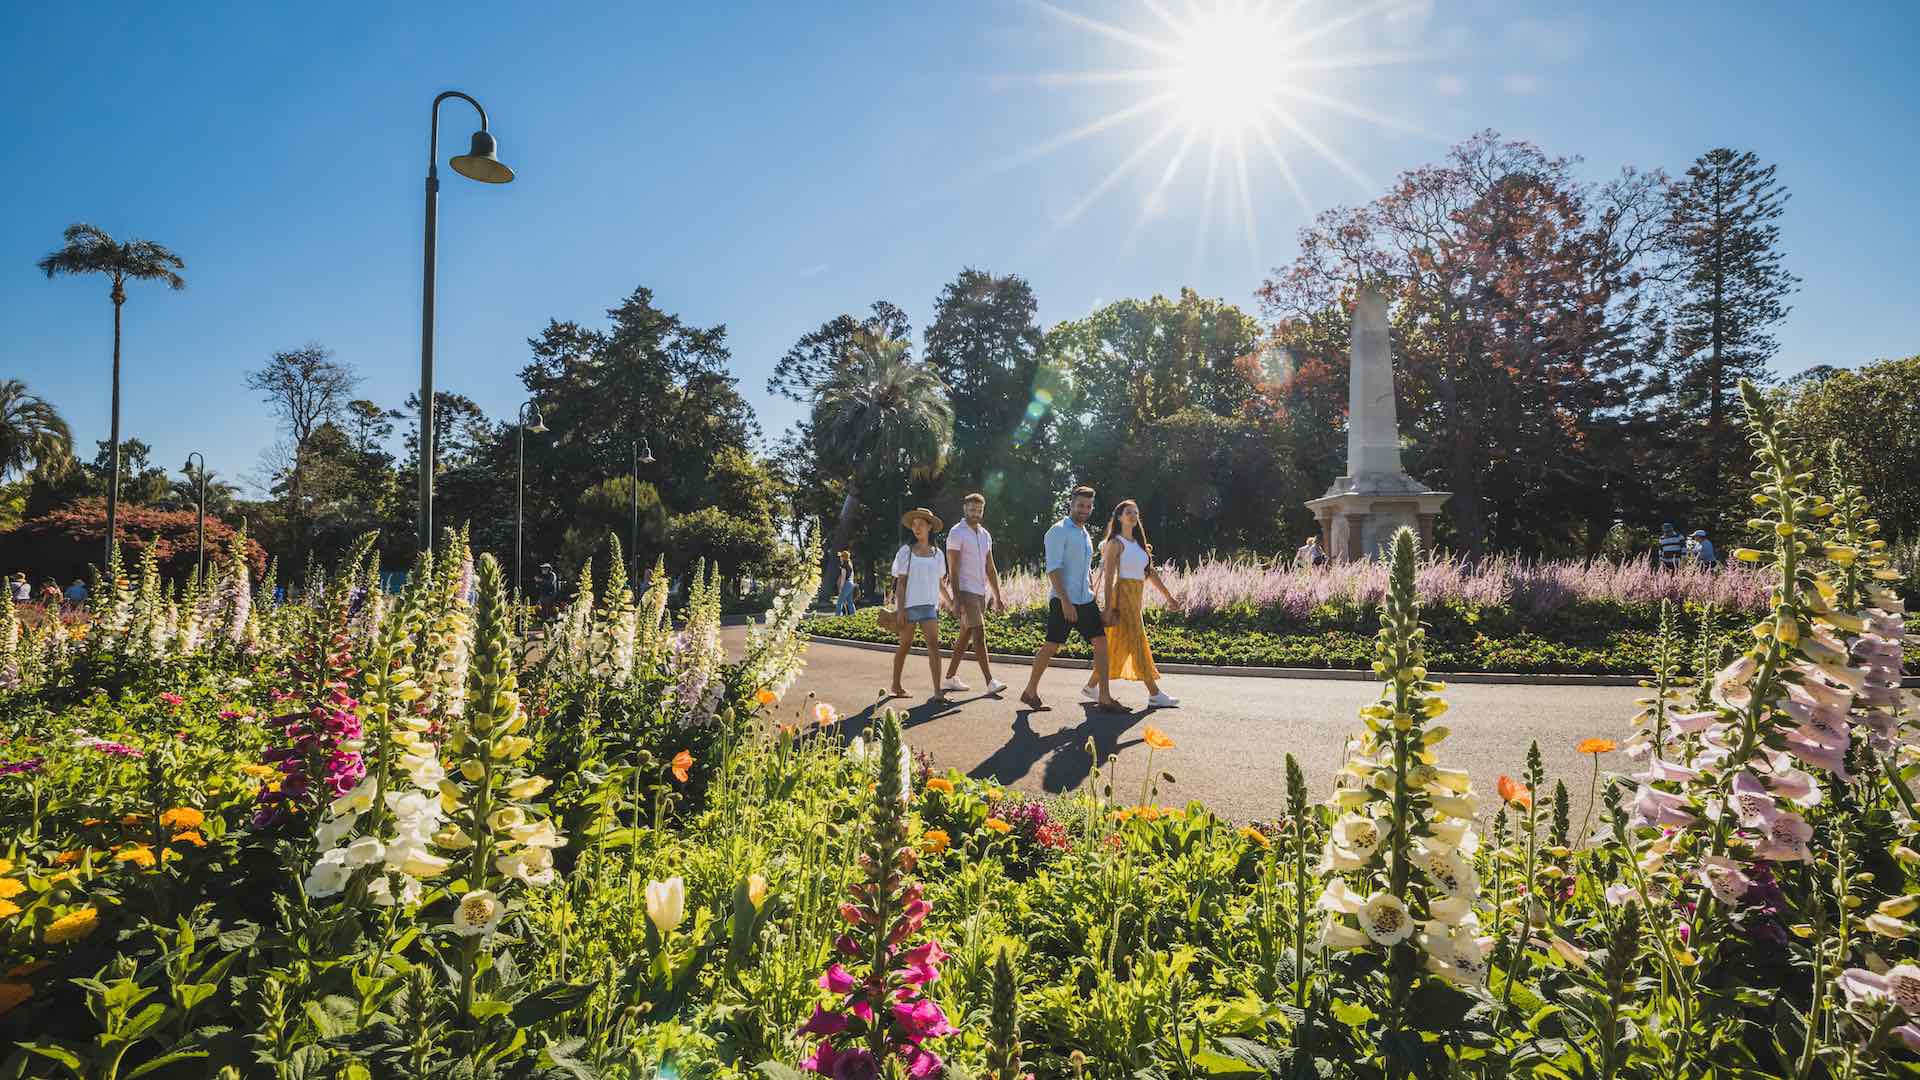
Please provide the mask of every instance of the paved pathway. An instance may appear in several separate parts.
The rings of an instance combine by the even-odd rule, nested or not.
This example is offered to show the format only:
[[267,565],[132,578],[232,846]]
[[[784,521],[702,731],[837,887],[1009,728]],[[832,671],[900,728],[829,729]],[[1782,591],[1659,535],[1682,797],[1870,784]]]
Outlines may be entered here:
[[[1137,800],[1147,755],[1141,735],[1149,722],[1177,741],[1176,749],[1155,754],[1155,770],[1170,772],[1176,780],[1162,784],[1161,802],[1176,805],[1195,798],[1235,820],[1272,817],[1284,808],[1284,755],[1294,753],[1316,798],[1327,796],[1347,736],[1361,727],[1356,711],[1378,694],[1378,683],[1213,676],[1168,676],[1163,686],[1184,702],[1180,708],[1109,715],[1077,702],[1085,669],[1051,669],[1042,680],[1041,695],[1053,709],[1031,713],[1016,699],[1028,676],[1027,665],[995,664],[995,673],[1012,688],[999,699],[984,697],[978,666],[969,661],[960,676],[976,688],[944,706],[929,701],[925,656],[908,657],[904,686],[914,695],[892,703],[908,711],[908,743],[931,753],[937,765],[1039,794],[1068,792],[1086,781],[1091,763],[1085,745],[1091,737],[1101,758],[1119,753],[1117,797]],[[1575,817],[1583,812],[1593,760],[1573,748],[1589,735],[1625,739],[1641,690],[1635,687],[1575,687],[1455,684],[1444,693],[1451,707],[1444,720],[1454,734],[1439,747],[1443,764],[1467,768],[1490,813],[1497,776],[1521,772],[1529,740],[1539,740],[1550,778],[1564,778],[1571,792]],[[839,708],[854,731],[867,722],[890,675],[892,654],[817,643],[809,649],[807,669],[786,700],[791,708],[810,691]],[[1115,692],[1121,702],[1140,706],[1146,695],[1138,684],[1120,683]],[[1624,754],[1603,755],[1602,769],[1625,769]],[[743,631],[729,628],[725,640],[737,647]]]

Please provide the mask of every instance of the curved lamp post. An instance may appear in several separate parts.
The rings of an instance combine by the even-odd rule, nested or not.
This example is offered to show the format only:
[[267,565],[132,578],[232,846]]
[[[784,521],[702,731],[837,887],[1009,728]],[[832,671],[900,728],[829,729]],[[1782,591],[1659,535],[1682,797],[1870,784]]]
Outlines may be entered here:
[[432,535],[432,492],[434,465],[437,456],[433,426],[433,356],[438,177],[437,172],[438,108],[447,98],[458,98],[472,105],[480,116],[480,130],[472,135],[469,153],[450,158],[450,167],[461,175],[486,184],[506,184],[514,179],[513,171],[497,159],[495,138],[489,133],[486,111],[472,96],[451,89],[438,95],[433,101],[430,132],[429,163],[425,184],[426,194],[421,361],[418,538],[420,551],[430,550]]
[[196,531],[197,555],[195,584],[204,585],[204,528],[206,508],[207,484],[206,462],[202,454],[196,451],[187,455],[186,464],[191,477],[194,458],[199,460],[196,489],[197,508]]
[[[525,432],[543,433],[548,430],[536,403],[530,400],[520,406],[517,440],[517,458],[518,466],[516,490],[515,535],[515,603],[523,601],[523,577],[524,567],[523,544],[524,438]],[[527,415],[531,409],[531,422]]]
[[656,460],[646,439],[642,438],[634,444],[634,463],[630,493],[631,525],[628,558],[630,562],[629,585],[636,597],[640,593],[638,536],[639,530],[639,503],[638,496],[640,483],[639,470],[640,465],[652,465]]

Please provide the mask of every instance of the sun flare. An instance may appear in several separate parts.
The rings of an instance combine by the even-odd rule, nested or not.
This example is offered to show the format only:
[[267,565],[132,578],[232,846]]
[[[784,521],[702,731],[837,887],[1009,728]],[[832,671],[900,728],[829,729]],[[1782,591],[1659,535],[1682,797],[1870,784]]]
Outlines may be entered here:
[[1200,17],[1181,30],[1177,47],[1179,58],[1171,73],[1171,83],[1183,118],[1188,124],[1236,135],[1261,122],[1280,96],[1284,76],[1283,39],[1273,24],[1250,12],[1222,11]]

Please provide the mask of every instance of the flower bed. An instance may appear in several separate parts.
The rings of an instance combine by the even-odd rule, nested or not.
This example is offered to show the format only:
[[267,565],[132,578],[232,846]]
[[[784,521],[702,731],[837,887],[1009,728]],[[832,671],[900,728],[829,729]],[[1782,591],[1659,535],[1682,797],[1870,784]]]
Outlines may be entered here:
[[[899,714],[853,732],[827,702],[784,697],[801,661],[800,602],[818,582],[796,581],[735,663],[720,655],[718,589],[703,580],[680,631],[663,624],[664,588],[634,595],[618,577],[562,613],[529,659],[497,565],[451,544],[417,568],[398,599],[372,590],[357,558],[295,606],[236,605],[232,582],[194,599],[142,582],[97,598],[81,639],[50,623],[23,631],[0,603],[0,812],[12,828],[0,857],[0,1041],[7,1075],[846,1078],[1316,1076],[1883,1077],[1920,1069],[1920,818],[1909,783],[1920,759],[1898,680],[1906,626],[1862,499],[1837,478],[1811,492],[1762,399],[1751,393],[1772,547],[1742,552],[1778,590],[1736,657],[1687,686],[1694,648],[1670,605],[1653,631],[1650,689],[1640,714],[1582,744],[1596,768],[1561,782],[1545,775],[1536,749],[1485,792],[1446,761],[1448,709],[1419,599],[1412,533],[1399,535],[1369,657],[1381,683],[1325,804],[1311,805],[1297,764],[1271,779],[1271,819],[1244,825],[1159,801],[1158,779],[1184,751],[1150,726],[1124,760],[1098,760],[1082,789],[1044,803],[914,761]],[[1625,775],[1601,775],[1598,754],[1619,747],[1633,763]]]

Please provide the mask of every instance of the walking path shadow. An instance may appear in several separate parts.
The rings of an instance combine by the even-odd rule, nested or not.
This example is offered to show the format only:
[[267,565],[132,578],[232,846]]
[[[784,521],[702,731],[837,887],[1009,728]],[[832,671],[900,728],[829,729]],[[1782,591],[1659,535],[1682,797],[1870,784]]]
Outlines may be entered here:
[[[1009,740],[967,773],[973,779],[990,779],[1008,786],[1025,777],[1036,763],[1042,763],[1041,786],[1047,792],[1057,794],[1075,789],[1086,781],[1096,756],[1103,761],[1126,747],[1140,743],[1142,739],[1121,740],[1123,735],[1143,714],[1107,712],[1092,705],[1084,705],[1082,722],[1042,736],[1032,725],[1033,710],[1023,708],[1015,714]],[[1093,741],[1093,755],[1088,754],[1088,740]]]

